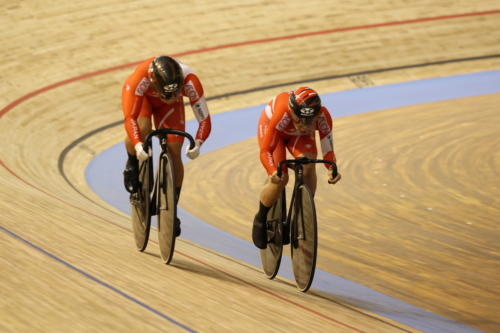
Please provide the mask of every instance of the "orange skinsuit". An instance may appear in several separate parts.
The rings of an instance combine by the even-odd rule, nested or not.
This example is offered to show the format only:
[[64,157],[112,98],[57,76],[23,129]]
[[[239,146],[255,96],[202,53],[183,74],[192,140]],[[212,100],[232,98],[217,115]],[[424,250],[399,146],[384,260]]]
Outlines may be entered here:
[[[315,137],[315,130],[319,131],[321,147],[323,155],[323,159],[336,163],[336,159],[333,146],[332,125],[332,119],[327,109],[323,106],[320,111],[316,124],[308,134],[304,135],[300,135],[294,126],[288,105],[289,99],[292,91],[280,93],[265,108],[260,117],[257,132],[260,149],[260,159],[269,176],[276,171],[278,163],[286,159],[286,155],[285,146],[295,158],[299,157],[302,153],[312,153],[317,155],[317,151]],[[284,168],[283,172],[287,173],[287,168]],[[324,165],[329,168],[329,164]]]
[[[195,139],[199,139],[203,142],[207,139],[211,131],[211,122],[208,107],[203,92],[203,88],[197,76],[193,73],[189,67],[177,60],[182,69],[184,76],[184,80],[182,90],[180,96],[174,104],[168,105],[161,101],[156,92],[150,85],[148,77],[148,68],[155,56],[138,65],[134,72],[128,77],[123,86],[122,93],[122,105],[123,113],[125,118],[124,122],[126,131],[134,146],[141,141],[141,135],[137,120],[139,115],[151,119],[152,114],[154,118],[154,125],[156,129],[165,128],[175,129],[185,131],[185,110],[182,96],[188,97],[194,114],[199,124]],[[184,139],[182,136],[168,135],[168,141],[182,143]]]

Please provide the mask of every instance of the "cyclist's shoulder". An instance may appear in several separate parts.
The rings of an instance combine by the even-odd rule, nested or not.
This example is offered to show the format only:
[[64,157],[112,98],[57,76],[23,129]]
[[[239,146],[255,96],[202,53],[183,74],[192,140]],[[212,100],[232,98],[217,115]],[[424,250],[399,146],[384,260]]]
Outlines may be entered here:
[[147,73],[149,66],[151,63],[156,57],[157,56],[153,56],[143,61],[138,64],[134,71],[135,72],[143,74],[147,74]]
[[127,80],[127,84],[130,86],[136,86],[144,84],[148,83],[147,84],[147,86],[149,86],[148,77],[148,69],[151,62],[155,57],[152,57],[148,59],[143,61],[137,65],[133,72],[129,77]]
[[282,92],[275,97],[270,101],[268,105],[273,108],[273,113],[274,115],[277,111],[278,112],[282,114],[288,112],[288,105],[289,97],[291,92]]
[[180,66],[184,76],[184,83],[188,83],[186,82],[194,78],[198,80],[199,81],[198,77],[197,76],[193,71],[190,66],[187,65],[181,61],[177,59],[173,58],[175,60],[179,63]]

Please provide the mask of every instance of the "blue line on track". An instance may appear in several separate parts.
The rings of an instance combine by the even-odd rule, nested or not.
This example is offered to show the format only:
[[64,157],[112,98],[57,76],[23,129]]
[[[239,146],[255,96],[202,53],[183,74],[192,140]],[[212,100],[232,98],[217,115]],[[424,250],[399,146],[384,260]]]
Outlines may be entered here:
[[115,292],[129,300],[152,312],[176,325],[186,330],[186,331],[195,333],[197,332],[171,318],[155,309],[130,296],[114,287],[106,283],[83,271],[63,260],[30,242],[7,229],[0,225],[0,229],[17,239],[57,261],[77,272],[83,275],[93,281]]
[[[500,71],[486,72],[423,80],[346,91],[321,95],[323,103],[330,111],[334,118],[404,106],[496,93],[500,93]],[[479,331],[448,319],[434,314],[318,269],[317,268],[312,288],[329,294],[339,299],[425,332],[449,332],[458,333]],[[123,188],[122,172],[127,158],[122,143],[111,147],[95,157],[88,165],[85,174],[89,187],[106,202],[129,215],[130,210],[127,193]],[[187,213],[179,206],[178,214],[183,224],[183,236],[190,241],[261,268],[259,253],[254,245],[222,231]],[[256,136],[258,117],[266,104],[237,110],[212,116],[212,134],[202,148],[202,153],[206,154],[223,147]],[[283,257],[279,275],[288,279],[293,280],[290,258]],[[190,133],[195,133],[198,125],[194,120],[186,123],[186,130]],[[254,216],[248,216],[249,227]],[[256,159],[258,159],[257,146],[256,142]]]

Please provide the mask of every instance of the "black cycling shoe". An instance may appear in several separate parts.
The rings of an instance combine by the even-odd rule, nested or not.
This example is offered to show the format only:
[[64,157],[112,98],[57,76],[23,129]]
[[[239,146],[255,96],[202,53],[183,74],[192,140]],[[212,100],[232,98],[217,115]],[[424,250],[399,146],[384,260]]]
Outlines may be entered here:
[[133,194],[134,193],[138,192],[139,188],[139,171],[138,169],[131,166],[127,163],[126,167],[123,173],[124,177],[124,182],[125,188],[128,192]]
[[267,247],[267,233],[266,222],[262,223],[258,218],[258,214],[254,217],[252,232],[252,237],[254,245],[260,249],[266,249]]
[[179,237],[181,233],[181,229],[180,225],[181,223],[180,219],[176,217],[174,225],[175,229],[175,236],[178,237]]

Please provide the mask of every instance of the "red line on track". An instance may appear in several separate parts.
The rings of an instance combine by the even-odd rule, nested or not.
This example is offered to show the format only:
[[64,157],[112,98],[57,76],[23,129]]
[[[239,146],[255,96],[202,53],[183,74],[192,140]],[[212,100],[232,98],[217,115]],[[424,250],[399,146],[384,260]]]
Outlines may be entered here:
[[[298,303],[289,300],[277,294],[251,283],[226,272],[177,250],[173,250],[177,253],[223,274],[250,286],[261,291],[293,305],[303,309],[314,314],[351,329],[361,333],[365,333],[365,332],[341,322],[334,319],[318,312],[308,308]],[[57,200],[74,208],[89,214],[90,215],[120,228],[132,234],[132,230],[110,221],[103,218],[86,210],[76,206],[61,199],[29,183],[17,175],[0,160],[0,165],[1,165],[14,176],[26,184],[43,193]],[[152,243],[159,244],[155,240],[149,239]]]
[[[409,24],[466,17],[499,14],[500,10],[451,15],[402,21],[389,22],[369,25],[340,28],[328,30],[270,38],[229,44],[196,50],[184,52],[172,55],[176,57],[193,54],[208,52],[223,49],[254,44],[272,42],[282,40],[349,31],[376,28]],[[43,88],[36,90],[15,100],[9,104],[0,111],[0,118],[12,109],[21,103],[37,95],[64,85],[95,76],[137,65],[142,61],[139,61],[109,68],[89,73],[73,78],[58,82]],[[184,256],[244,283],[270,295],[322,317],[359,332],[364,332],[355,328],[294,302],[280,296],[256,285],[225,272],[199,260],[177,251],[174,251]],[[111,224],[129,232],[133,232],[131,230],[112,222],[56,197],[29,183],[15,173],[0,160],[0,164],[14,176],[23,182],[41,192],[55,199],[81,211],[85,212],[101,220]]]
[[179,254],[183,255],[190,259],[208,267],[230,277],[234,279],[244,283],[263,292],[275,297],[285,302],[289,303],[302,309],[324,318],[351,329],[361,333],[365,333],[365,332],[341,322],[334,319],[311,309],[304,306],[298,303],[289,300],[279,295],[249,282],[230,274],[212,266],[197,259],[187,255],[179,252]]
[[[350,27],[340,28],[314,32],[276,37],[229,44],[179,53],[171,55],[176,57],[213,51],[223,49],[254,44],[272,42],[282,40],[305,37],[326,34],[349,31],[401,25],[458,18],[489,15],[496,14],[500,14],[500,10],[487,11],[434,17],[402,21],[389,22],[376,24]],[[60,86],[81,80],[87,78],[138,65],[142,61],[138,61],[97,71],[55,83],[46,87],[39,89],[17,99],[9,104],[0,111],[0,118],[10,110],[24,101],[37,95]]]

